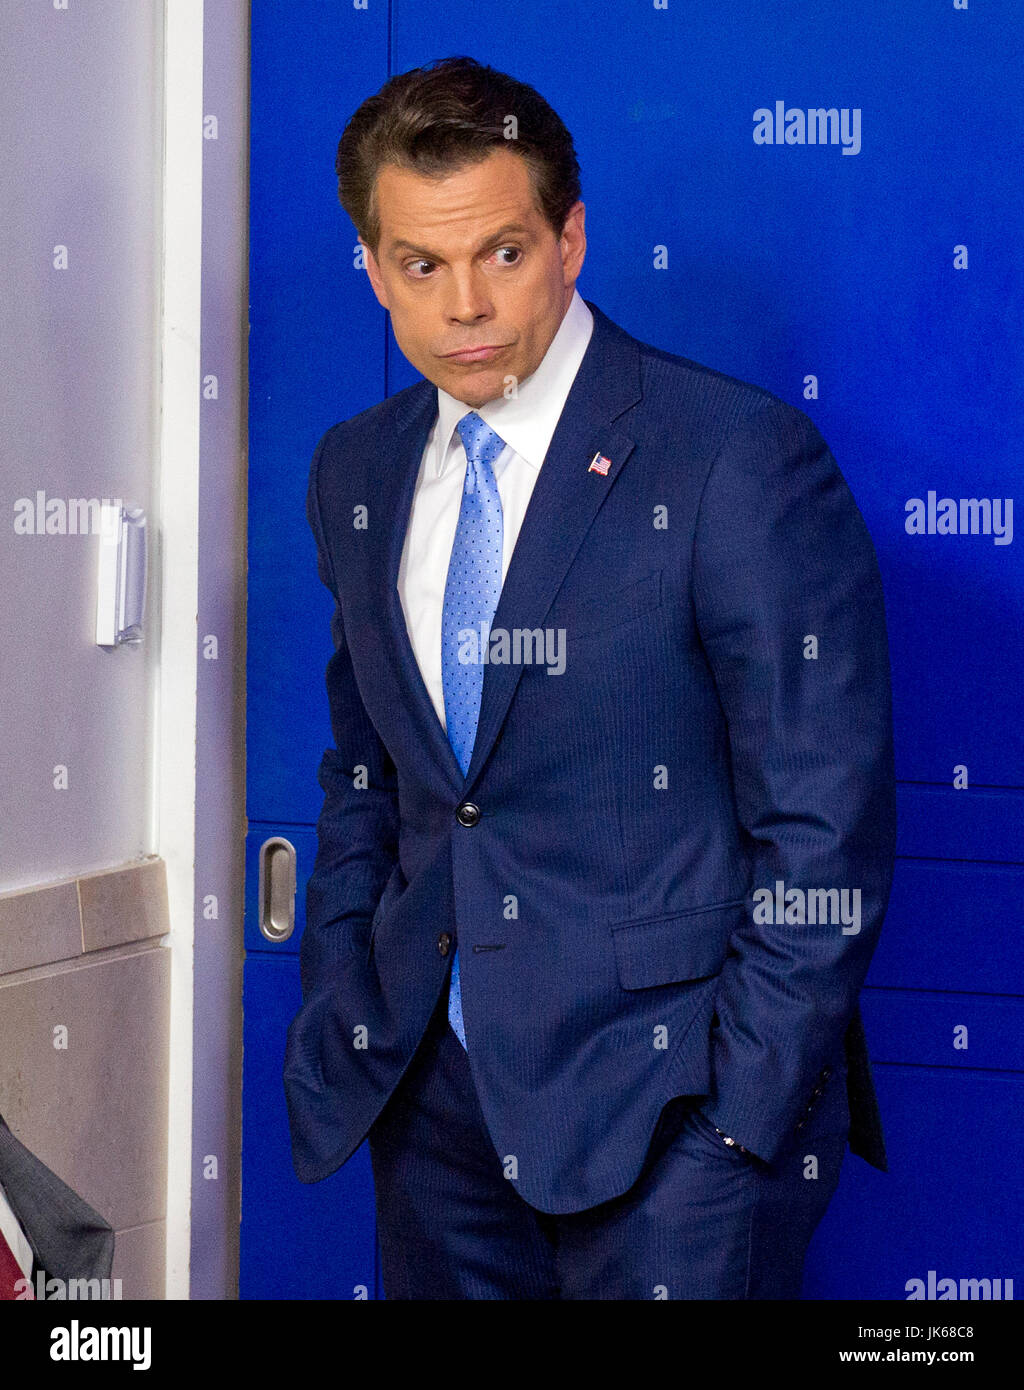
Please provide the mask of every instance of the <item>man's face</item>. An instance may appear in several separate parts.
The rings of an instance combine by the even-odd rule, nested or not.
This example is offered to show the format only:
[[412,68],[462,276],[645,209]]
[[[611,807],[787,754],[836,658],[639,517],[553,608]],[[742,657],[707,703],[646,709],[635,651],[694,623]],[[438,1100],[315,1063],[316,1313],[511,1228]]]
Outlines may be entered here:
[[381,233],[376,256],[366,247],[365,262],[377,298],[389,312],[400,350],[423,376],[473,408],[504,394],[510,377],[521,382],[538,367],[568,308],[586,249],[583,202],[573,205],[560,238],[535,206],[529,167],[519,155],[501,149],[439,180],[386,164],[377,175],[376,196]]

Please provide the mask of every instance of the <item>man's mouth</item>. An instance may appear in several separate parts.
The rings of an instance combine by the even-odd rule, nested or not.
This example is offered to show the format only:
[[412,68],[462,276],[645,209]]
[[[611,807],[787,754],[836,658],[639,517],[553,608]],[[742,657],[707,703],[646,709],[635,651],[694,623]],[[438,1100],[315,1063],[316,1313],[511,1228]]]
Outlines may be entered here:
[[450,362],[470,362],[485,361],[495,356],[506,348],[507,344],[501,345],[486,345],[458,350],[452,353],[442,354],[443,359]]

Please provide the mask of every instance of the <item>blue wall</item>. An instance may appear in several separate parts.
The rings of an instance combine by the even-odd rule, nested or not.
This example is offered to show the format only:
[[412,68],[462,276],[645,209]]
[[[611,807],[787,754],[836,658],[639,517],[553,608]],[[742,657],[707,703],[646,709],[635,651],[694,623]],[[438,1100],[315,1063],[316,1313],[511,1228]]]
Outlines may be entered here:
[[[511,9],[468,1],[264,4],[252,9],[250,497],[248,809],[251,847],[280,832],[299,849],[299,906],[315,848],[319,757],[331,740],[322,675],[330,652],[330,600],[318,582],[303,506],[310,456],[323,430],[414,380],[355,259],[356,233],[337,202],[333,157],[348,116],[390,73],[462,52],[533,83],[567,121],[580,154],[589,246],[579,290],[635,336],[768,388],[812,415],[834,452],[873,534],[885,582],[893,670],[901,852],[888,917],[862,1003],[891,1159],[887,1176],[852,1156],[808,1261],[805,1297],[902,1299],[913,1277],[1021,1277],[1017,1164],[1024,1096],[1024,724],[1021,718],[1024,576],[1015,547],[986,534],[907,534],[908,498],[1013,498],[1022,421],[1022,336],[1019,8],[1008,0],[955,8],[954,1],[798,0],[776,7],[748,0],[670,0],[666,9],[641,0],[521,0]],[[298,1001],[298,934],[276,947],[261,937],[247,912],[242,1297],[374,1297],[376,1282],[370,1179],[365,1154],[315,1189],[292,1176],[280,1070],[285,1027]],[[755,111],[776,106],[846,110],[848,144],[755,143]]]

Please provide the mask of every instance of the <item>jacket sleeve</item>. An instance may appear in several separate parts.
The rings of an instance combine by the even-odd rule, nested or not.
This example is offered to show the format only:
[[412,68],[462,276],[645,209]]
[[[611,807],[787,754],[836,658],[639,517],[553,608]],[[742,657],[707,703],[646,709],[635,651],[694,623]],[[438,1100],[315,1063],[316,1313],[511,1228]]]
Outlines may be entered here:
[[327,665],[326,680],[334,747],[325,750],[317,777],[326,797],[317,823],[317,853],[306,891],[306,923],[300,947],[300,971],[304,999],[337,971],[366,958],[372,917],[398,855],[398,802],[396,769],[364,706],[356,684],[344,623],[338,582],[324,530],[320,500],[320,467],[332,431],[328,431],[317,445],[311,468],[307,498],[307,517],[316,542],[319,575],[336,602],[331,626],[334,652]]
[[[768,1162],[773,1161],[804,1112],[823,1067],[838,1056],[882,925],[895,861],[896,814],[889,660],[882,586],[874,549],[862,516],[824,440],[806,414],[774,398],[733,430],[713,462],[702,493],[694,542],[694,599],[697,622],[728,726],[736,811],[749,861],[750,885],[744,924],[733,936],[717,987],[712,1033],[713,1090],[703,1109],[716,1126]],[[833,920],[818,896],[813,924],[807,894],[809,889],[840,890],[831,899],[846,902],[851,921]],[[781,915],[774,908],[780,894],[797,890]]]

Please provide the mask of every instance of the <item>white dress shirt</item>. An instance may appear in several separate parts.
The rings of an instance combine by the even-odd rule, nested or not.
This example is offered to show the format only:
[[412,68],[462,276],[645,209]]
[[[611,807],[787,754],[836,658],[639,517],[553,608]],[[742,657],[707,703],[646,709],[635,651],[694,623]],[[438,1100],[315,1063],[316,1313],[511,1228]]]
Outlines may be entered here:
[[[442,675],[442,609],[448,568],[461,506],[467,459],[456,425],[472,408],[438,387],[438,414],[424,448],[406,532],[397,585],[412,649],[441,725],[446,728]],[[593,316],[576,290],[544,358],[533,373],[518,384],[517,397],[498,397],[475,411],[506,445],[493,464],[503,515],[502,580],[503,584],[532,491],[592,333]]]

